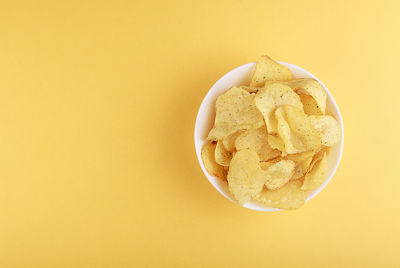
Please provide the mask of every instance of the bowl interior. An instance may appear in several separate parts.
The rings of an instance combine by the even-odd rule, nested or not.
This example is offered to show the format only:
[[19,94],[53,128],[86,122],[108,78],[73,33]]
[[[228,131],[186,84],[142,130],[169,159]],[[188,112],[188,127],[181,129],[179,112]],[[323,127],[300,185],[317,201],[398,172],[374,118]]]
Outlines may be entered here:
[[[195,127],[195,141],[196,153],[201,167],[205,175],[212,185],[224,196],[235,203],[233,196],[230,192],[227,183],[218,178],[208,174],[201,160],[201,149],[203,144],[207,142],[206,138],[213,125],[215,114],[215,104],[217,97],[233,86],[246,85],[250,83],[251,77],[256,63],[252,62],[241,66],[227,73],[213,85],[202,102],[197,117]],[[343,124],[340,112],[334,99],[324,84],[317,78],[309,72],[293,64],[282,62],[278,62],[289,68],[292,72],[295,78],[312,78],[318,81],[324,88],[327,94],[327,112],[337,119],[341,127],[342,135],[340,143],[331,148],[327,157],[327,177],[324,183],[318,189],[308,192],[307,202],[317,194],[327,185],[333,176],[337,168],[340,161],[343,148]],[[279,211],[280,209],[267,207],[260,203],[255,201],[250,201],[243,205],[244,207],[255,210],[264,211]]]

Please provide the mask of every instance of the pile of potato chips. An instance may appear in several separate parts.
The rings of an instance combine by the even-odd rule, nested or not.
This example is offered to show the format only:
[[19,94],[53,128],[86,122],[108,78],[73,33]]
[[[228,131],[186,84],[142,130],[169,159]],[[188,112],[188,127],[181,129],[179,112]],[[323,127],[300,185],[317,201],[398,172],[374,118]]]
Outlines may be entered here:
[[306,199],[308,191],[318,188],[326,179],[326,172],[328,148],[340,142],[340,127],[336,120],[325,112],[326,104],[326,94],[323,88],[317,81],[307,78],[295,79],[289,69],[266,56],[262,56],[257,63],[250,85],[233,87],[217,98],[215,123],[207,138],[210,142],[205,144],[202,149],[202,158],[205,168],[210,174],[227,181],[230,190],[238,203],[242,205],[251,200],[255,200],[269,207],[285,209],[295,209],[303,205]]

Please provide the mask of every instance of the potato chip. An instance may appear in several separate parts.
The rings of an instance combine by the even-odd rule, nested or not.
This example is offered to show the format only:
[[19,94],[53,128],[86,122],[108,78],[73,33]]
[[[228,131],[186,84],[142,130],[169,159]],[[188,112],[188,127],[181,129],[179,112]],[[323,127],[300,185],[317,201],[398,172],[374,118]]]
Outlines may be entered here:
[[302,206],[305,202],[307,196],[305,192],[301,190],[302,183],[299,179],[294,181],[290,181],[280,188],[276,190],[271,190],[263,189],[259,194],[255,196],[255,200],[259,201],[268,207],[284,209],[296,209]]
[[252,150],[245,149],[237,152],[233,157],[230,164],[228,175],[228,180],[229,188],[233,195],[240,205],[242,205],[248,201],[256,195],[262,190],[263,185],[263,181],[258,174],[260,170],[259,158],[256,152]]
[[310,152],[306,152],[295,154],[291,154],[286,156],[285,159],[291,160],[295,162],[296,166],[294,170],[294,173],[291,179],[294,180],[298,179],[302,177],[306,174],[311,163],[313,159],[314,152],[312,151],[308,151]]
[[266,80],[289,80],[293,79],[293,75],[290,70],[290,69],[276,62],[267,56],[262,56],[257,63],[255,69],[250,85],[250,87],[259,87],[264,85]]
[[255,93],[259,91],[261,88],[262,90],[262,87],[258,87],[244,86],[243,85],[238,87],[250,93]]
[[[314,152],[313,151],[309,151],[307,152],[299,153],[295,154],[291,154],[286,156],[285,159],[291,160],[295,162],[297,164],[302,164],[310,158],[312,161],[314,154]],[[307,166],[304,166],[305,171],[307,171]]]
[[216,144],[214,143],[208,143],[203,145],[201,153],[201,157],[205,168],[210,175],[215,176],[224,180],[226,180],[226,176],[227,172],[225,170],[223,166],[217,164],[215,160],[215,152]]
[[293,174],[295,166],[294,162],[290,160],[282,160],[276,163],[275,163],[270,166],[265,170],[260,170],[260,175],[264,182],[266,187],[270,190],[274,190],[279,188],[281,187],[289,181]]
[[319,186],[323,184],[326,179],[326,174],[327,164],[326,153],[323,153],[323,155],[322,159],[318,161],[313,165],[312,170],[308,173],[306,175],[304,181],[304,183],[301,189],[305,191],[313,190],[318,188]]
[[260,168],[263,170],[267,170],[270,166],[274,164],[275,163],[271,162],[267,161],[269,162],[260,162]]
[[282,158],[280,157],[276,157],[278,158],[275,158],[271,160],[263,162],[260,162],[260,167],[262,170],[266,170],[271,166],[276,163],[282,160]]
[[321,146],[321,136],[311,125],[309,118],[304,114],[303,110],[293,106],[287,105],[280,107],[275,111],[275,115],[278,122],[278,131],[279,135],[285,143],[285,148],[287,153],[291,154],[309,151],[314,150],[314,151],[318,150]]
[[215,150],[215,161],[220,165],[225,166],[229,166],[230,162],[232,158],[232,152],[227,151],[224,146],[223,147],[222,141],[218,141]]
[[255,102],[258,109],[264,117],[265,122],[267,126],[268,133],[276,133],[277,131],[276,121],[273,113],[278,106],[285,105],[292,105],[302,109],[303,107],[301,101],[299,97],[291,88],[286,85],[279,83],[269,83],[261,90],[256,94],[255,98]]
[[231,152],[235,150],[235,142],[238,136],[244,132],[242,131],[238,131],[236,132],[224,137],[222,140],[223,146],[224,144],[225,149]]
[[260,161],[267,161],[280,155],[280,151],[275,149],[271,148],[268,142],[268,137],[267,130],[265,126],[257,129],[252,129],[244,131],[240,136],[238,136],[235,142],[235,146],[237,150],[249,149],[253,150],[257,152],[260,159]]
[[232,88],[217,98],[216,107],[216,114],[214,126],[208,136],[208,140],[216,141],[241,129],[249,129],[258,128],[264,125],[264,123],[262,115],[255,106],[254,100],[254,96],[246,91],[236,87],[232,87]]
[[306,94],[312,96],[316,101],[318,107],[322,114],[325,114],[326,104],[326,93],[322,85],[315,80],[310,78],[298,78],[300,79],[295,79],[290,81],[284,82],[283,83],[289,86],[299,94]]
[[312,159],[311,157],[306,159],[302,162],[302,164],[297,165],[295,169],[294,175],[292,176],[291,180],[296,180],[302,178],[307,172],[307,171],[309,168],[312,161]]
[[311,162],[308,168],[307,173],[311,171],[312,170],[314,165],[323,158],[324,154],[327,152],[327,148],[325,147],[324,147],[316,153],[313,157]]
[[[288,147],[289,149],[292,153],[296,151],[296,148],[291,144],[295,142],[291,140],[296,140],[296,142],[300,143],[300,141],[297,142],[297,140],[295,139],[299,139],[294,135],[292,133],[290,127],[287,121],[287,118],[283,109],[284,108],[279,108],[275,111],[275,115],[277,122],[277,128],[279,135],[283,142],[284,143],[285,151],[286,151]],[[280,144],[279,144],[280,147],[282,145]],[[277,143],[276,145],[278,145],[278,142]]]
[[268,137],[268,142],[271,147],[280,151],[281,151],[281,155],[283,156],[287,155],[286,148],[285,150],[285,145],[283,141],[279,136],[274,136],[276,135],[269,134]]
[[316,101],[312,96],[303,94],[299,94],[299,96],[303,105],[303,107],[305,114],[310,115],[322,115],[322,113]]
[[326,115],[324,116],[310,116],[310,121],[312,126],[320,133],[321,137],[322,144],[326,146],[332,146],[337,144],[340,140],[340,126],[336,120],[331,116],[330,115]]

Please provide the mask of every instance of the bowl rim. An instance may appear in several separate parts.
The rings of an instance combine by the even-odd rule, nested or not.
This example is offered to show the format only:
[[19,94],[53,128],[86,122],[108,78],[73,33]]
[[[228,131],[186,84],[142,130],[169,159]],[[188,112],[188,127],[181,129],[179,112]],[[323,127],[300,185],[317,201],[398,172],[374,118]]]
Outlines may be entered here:
[[[306,74],[310,78],[312,78],[319,82],[323,87],[328,96],[328,98],[332,101],[333,107],[337,114],[337,119],[339,124],[341,128],[341,139],[339,145],[339,150],[337,159],[335,164],[330,175],[320,187],[310,195],[307,198],[305,202],[307,202],[313,198],[321,192],[329,183],[332,179],[338,168],[342,158],[344,143],[344,126],[343,121],[340,110],[333,96],[327,87],[314,75],[312,73],[301,67],[291,63],[280,61],[275,61],[291,69],[297,69]],[[232,202],[237,203],[230,197],[221,189],[211,181],[210,177],[216,178],[210,174],[209,175],[202,162],[201,155],[201,149],[199,144],[197,140],[200,139],[197,134],[199,126],[198,125],[200,114],[204,105],[205,105],[205,100],[208,99],[208,95],[212,94],[217,84],[226,77],[238,69],[256,65],[256,62],[250,62],[237,67],[231,70],[226,73],[213,84],[207,92],[202,101],[200,105],[196,116],[194,132],[194,139],[196,154],[201,168],[205,176],[212,186],[221,194],[227,199]],[[241,206],[253,210],[266,212],[283,211],[280,209],[263,206],[263,208],[257,208],[252,206],[254,205],[247,203]]]

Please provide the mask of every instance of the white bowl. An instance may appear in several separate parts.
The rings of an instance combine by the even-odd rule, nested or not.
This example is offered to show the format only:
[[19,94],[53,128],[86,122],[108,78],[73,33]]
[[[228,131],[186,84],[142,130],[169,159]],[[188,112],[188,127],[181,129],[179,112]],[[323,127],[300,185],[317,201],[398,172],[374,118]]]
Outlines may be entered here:
[[[246,85],[250,83],[251,77],[256,63],[252,62],[236,68],[227,73],[213,85],[201,103],[196,120],[194,138],[197,157],[201,167],[205,175],[211,184],[224,196],[231,201],[235,202],[233,196],[229,191],[227,182],[208,174],[203,164],[201,157],[201,149],[203,144],[207,142],[206,138],[213,125],[215,114],[215,105],[217,97],[233,86]],[[327,177],[324,183],[318,189],[308,192],[308,197],[306,201],[308,201],[321,192],[330,181],[336,171],[342,156],[344,137],[343,124],[339,109],[333,97],[325,85],[316,77],[302,68],[292,64],[283,62],[278,62],[289,68],[293,74],[295,78],[312,78],[318,81],[324,88],[327,94],[327,112],[337,119],[341,127],[341,139],[340,143],[330,149],[327,159]],[[267,207],[260,203],[255,201],[249,201],[242,206],[253,210],[264,211],[279,211],[279,209]]]

